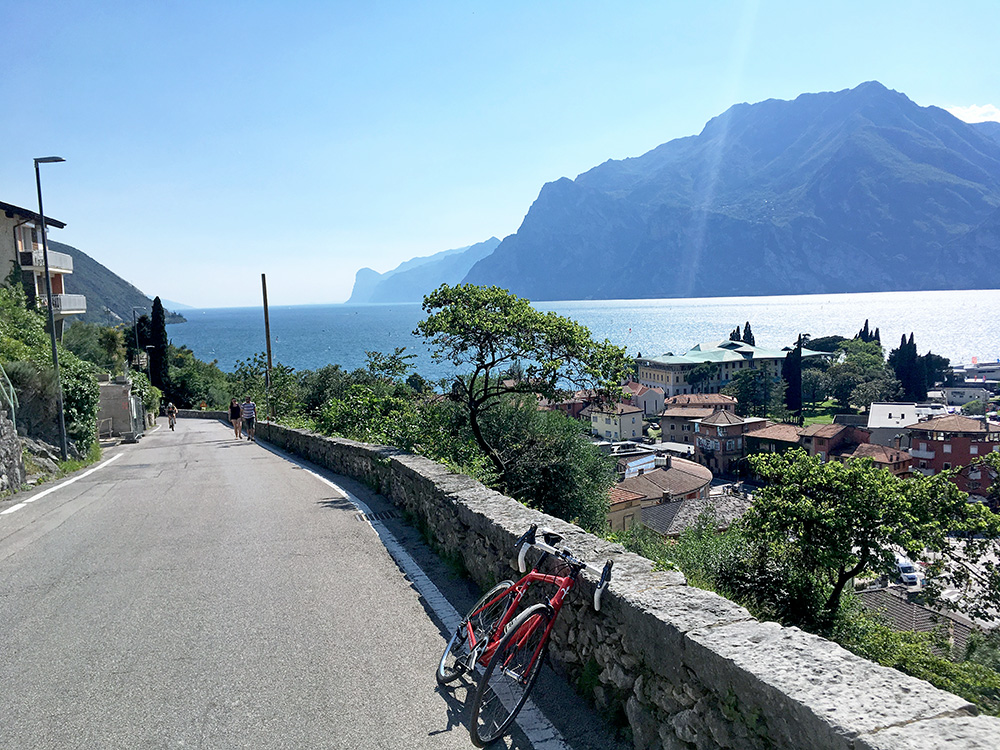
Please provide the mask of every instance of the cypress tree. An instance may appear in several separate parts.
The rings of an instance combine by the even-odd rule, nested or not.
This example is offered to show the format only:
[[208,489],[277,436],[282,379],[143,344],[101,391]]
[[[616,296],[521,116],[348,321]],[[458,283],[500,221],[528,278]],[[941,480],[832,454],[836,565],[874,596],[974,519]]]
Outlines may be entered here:
[[801,424],[802,420],[801,410],[802,406],[802,371],[801,367],[802,345],[802,336],[800,335],[793,351],[786,354],[782,364],[782,377],[786,384],[785,397],[785,403],[788,410],[795,416],[797,421]]
[[742,341],[752,346],[755,346],[755,340],[751,328],[750,322],[748,320],[745,324],[743,331]]
[[165,325],[165,312],[158,295],[154,300],[152,309],[151,324],[150,379],[152,385],[157,387],[166,394],[169,388],[168,342]]
[[741,341],[740,329],[738,325],[729,335],[729,340],[734,341]]

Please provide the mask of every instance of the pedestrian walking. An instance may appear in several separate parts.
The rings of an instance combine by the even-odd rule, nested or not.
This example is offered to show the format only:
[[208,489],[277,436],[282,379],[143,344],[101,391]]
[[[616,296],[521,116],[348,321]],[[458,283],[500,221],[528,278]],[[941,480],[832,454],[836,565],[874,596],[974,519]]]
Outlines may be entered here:
[[244,399],[241,409],[243,422],[246,426],[248,437],[248,441],[255,441],[256,404],[250,398],[248,394]]
[[229,408],[229,416],[230,420],[233,425],[236,439],[241,439],[242,415],[242,409],[237,399],[232,398]]

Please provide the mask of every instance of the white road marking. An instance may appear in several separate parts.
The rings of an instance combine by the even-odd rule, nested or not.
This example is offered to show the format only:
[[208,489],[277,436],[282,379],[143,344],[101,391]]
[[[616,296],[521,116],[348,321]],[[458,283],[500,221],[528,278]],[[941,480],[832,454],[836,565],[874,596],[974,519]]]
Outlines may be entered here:
[[[385,526],[381,523],[375,524],[369,518],[372,514],[371,509],[360,499],[334,482],[313,470],[293,455],[270,445],[262,446],[266,449],[303,469],[323,483],[343,494],[346,499],[365,515],[365,520],[378,535],[391,556],[409,578],[418,591],[445,626],[446,632],[454,631],[463,618]],[[571,750],[559,731],[544,715],[529,697],[517,717],[516,722],[536,750]]]
[[105,461],[90,469],[66,481],[51,487],[15,505],[0,512],[0,515],[9,514],[24,507],[28,504],[36,501],[55,491],[86,477],[98,470],[108,465],[122,456],[124,453],[119,453]]

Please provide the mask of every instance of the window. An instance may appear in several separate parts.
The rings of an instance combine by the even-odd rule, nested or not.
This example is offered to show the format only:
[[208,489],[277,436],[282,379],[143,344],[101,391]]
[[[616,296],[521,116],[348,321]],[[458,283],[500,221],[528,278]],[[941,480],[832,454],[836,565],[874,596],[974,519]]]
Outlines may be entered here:
[[951,468],[951,464],[949,462],[945,462],[943,465],[944,470],[948,470]]
[[670,430],[673,431],[675,430],[675,424],[672,423],[670,426]]
[[946,453],[951,453],[952,451],[952,447],[951,445],[947,443],[943,445],[943,452]]
[[919,445],[919,450],[922,451],[927,451],[927,443],[923,442],[922,441]]
[[888,414],[888,419],[892,419],[892,414],[890,411]]
[[978,445],[971,445],[969,450],[971,455],[978,455],[979,451]]

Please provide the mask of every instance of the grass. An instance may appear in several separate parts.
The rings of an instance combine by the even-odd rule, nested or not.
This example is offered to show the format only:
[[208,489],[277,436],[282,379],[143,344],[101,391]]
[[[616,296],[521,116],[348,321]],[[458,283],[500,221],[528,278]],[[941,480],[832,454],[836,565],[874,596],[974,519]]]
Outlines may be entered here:
[[832,399],[818,404],[814,407],[810,408],[803,408],[804,426],[815,424],[828,424],[833,423],[835,414],[855,414],[857,410],[840,408]]

